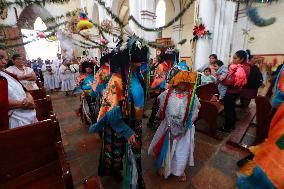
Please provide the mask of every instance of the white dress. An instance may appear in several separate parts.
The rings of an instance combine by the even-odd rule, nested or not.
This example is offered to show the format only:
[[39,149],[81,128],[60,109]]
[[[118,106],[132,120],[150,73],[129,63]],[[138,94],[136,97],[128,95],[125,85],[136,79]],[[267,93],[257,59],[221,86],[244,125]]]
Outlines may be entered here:
[[[192,121],[191,128],[187,129],[183,126],[182,126],[187,104],[188,99],[188,95],[183,95],[185,96],[181,98],[177,98],[175,90],[173,90],[169,98],[168,103],[165,114],[165,119],[161,123],[155,134],[153,139],[150,145],[148,150],[148,154],[153,154],[153,150],[155,146],[159,140],[170,126],[171,131],[171,135],[174,136],[170,141],[167,157],[163,165],[164,169],[164,177],[167,178],[171,174],[176,176],[180,176],[183,174],[187,164],[190,166],[194,166],[194,159],[193,155],[194,151],[194,141],[195,127],[193,123],[197,116],[201,105],[196,95],[193,110]],[[163,105],[167,94],[168,90],[162,93],[158,98],[161,105]],[[159,112],[164,108],[161,106]]]
[[52,64],[54,65],[56,69],[55,78],[55,88],[60,88],[61,81],[59,69],[62,64],[62,61],[64,60],[60,59],[60,61],[57,57],[53,62]]
[[51,64],[44,64],[41,69],[43,73],[44,77],[44,85],[47,90],[52,90],[56,88],[60,88],[58,87],[56,87],[55,81],[57,76],[56,74],[57,72],[55,66]]
[[[34,73],[33,69],[28,67],[24,66],[24,70],[21,70],[19,69],[15,66],[11,66],[7,68],[6,71],[15,75],[19,77],[19,76],[23,76],[29,74]],[[36,85],[36,81],[20,80],[20,81],[27,90],[37,90],[38,88],[37,83]]]
[[75,73],[74,69],[70,68],[70,70],[66,70],[67,68],[66,66],[62,64],[63,65],[61,65],[59,70],[61,75],[60,77],[62,82],[61,86],[61,90],[64,91],[70,91],[74,90],[75,86],[74,73]]
[[[9,128],[14,128],[30,124],[37,122],[36,115],[36,111],[33,109],[11,109],[13,110],[9,110]],[[14,100],[21,101],[25,99],[26,98],[26,94],[21,84],[15,79],[9,75],[4,72],[0,71],[0,75],[6,78],[8,83],[8,99],[10,100]]]

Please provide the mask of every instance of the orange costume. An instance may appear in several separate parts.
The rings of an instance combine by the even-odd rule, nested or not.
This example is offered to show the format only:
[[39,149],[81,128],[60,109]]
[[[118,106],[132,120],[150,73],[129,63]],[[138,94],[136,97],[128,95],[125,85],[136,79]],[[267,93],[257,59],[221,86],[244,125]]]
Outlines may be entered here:
[[255,155],[253,161],[248,163],[241,171],[244,173],[238,177],[238,181],[237,181],[239,188],[244,189],[254,188],[267,189],[272,189],[276,188],[280,189],[284,189],[284,103],[282,103],[272,120],[270,126],[269,135],[265,142],[255,147],[251,148],[251,150]]

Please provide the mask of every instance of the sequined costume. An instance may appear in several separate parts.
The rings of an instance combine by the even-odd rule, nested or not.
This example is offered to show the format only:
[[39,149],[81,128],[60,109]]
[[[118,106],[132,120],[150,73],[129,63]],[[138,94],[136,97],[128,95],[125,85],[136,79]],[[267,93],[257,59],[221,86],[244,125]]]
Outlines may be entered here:
[[[103,140],[99,168],[99,174],[102,176],[117,174],[123,167],[123,155],[125,160],[124,188],[144,188],[144,184],[142,176],[141,157],[142,135],[142,118],[146,95],[147,90],[141,70],[138,63],[147,62],[147,58],[148,50],[137,37],[128,39],[128,48],[120,52],[114,52],[112,56],[111,67],[116,67],[116,69],[111,69],[113,72],[101,99],[101,106],[96,124],[91,125],[90,130],[92,132],[102,131],[103,135]],[[125,140],[130,138],[133,134],[137,135],[135,144],[128,144]],[[134,172],[129,170],[136,170]]]

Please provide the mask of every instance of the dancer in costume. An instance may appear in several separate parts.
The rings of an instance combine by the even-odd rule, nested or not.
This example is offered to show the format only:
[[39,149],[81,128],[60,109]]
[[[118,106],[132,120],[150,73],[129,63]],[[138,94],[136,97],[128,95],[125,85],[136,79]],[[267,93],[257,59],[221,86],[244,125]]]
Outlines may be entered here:
[[93,117],[94,113],[94,100],[90,95],[90,94],[92,87],[91,87],[94,80],[94,66],[91,62],[87,61],[86,61],[82,63],[82,71],[78,77],[77,78],[76,83],[76,87],[73,92],[74,93],[80,93],[81,95],[80,102],[80,107],[78,111],[78,113],[80,116],[83,123],[89,124],[95,121],[95,117]]
[[[90,131],[93,132],[103,130],[103,140],[99,168],[99,176],[114,175],[117,179],[123,166],[122,161],[123,155],[125,155],[124,188],[136,188],[141,189],[145,188],[142,176],[141,158],[142,134],[142,120],[143,110],[147,94],[147,84],[144,83],[140,68],[143,63],[148,62],[148,49],[139,38],[133,36],[128,40],[127,49],[120,52],[114,52],[111,59],[111,70],[112,74],[108,85],[103,94],[102,101],[97,123],[90,127]],[[127,139],[128,143],[124,144]]]
[[193,152],[194,154],[194,141],[195,127],[193,123],[197,118],[200,106],[201,106],[195,93],[197,85],[197,73],[182,70],[176,65],[171,71],[169,77],[169,89],[165,91],[158,97],[160,104],[159,114],[162,121],[148,149],[148,153],[154,156],[156,169],[161,172],[164,176],[166,178],[172,174],[179,177],[179,181],[186,181],[185,169],[187,164],[193,167],[194,163]]
[[174,49],[167,49],[164,54],[163,53],[160,57],[160,61],[163,62],[159,64],[155,73],[155,77],[154,80],[151,85],[152,95],[154,98],[154,102],[152,108],[152,112],[148,122],[148,127],[152,128],[152,129],[156,130],[158,125],[154,124],[156,123],[155,120],[156,115],[159,108],[159,104],[157,98],[166,88],[166,79],[169,71],[171,70],[172,66],[178,62],[178,52],[173,50]]
[[107,85],[110,78],[110,54],[105,54],[107,55],[102,56],[100,60],[100,67],[97,71],[94,78],[94,82],[92,84],[92,90],[90,94],[93,97],[97,98],[97,100],[100,100]]
[[281,105],[284,100],[284,65],[282,65],[282,67],[279,72],[275,82],[274,88],[274,92],[271,102],[273,108],[277,108]]
[[238,188],[243,189],[283,189],[284,187],[284,126],[284,102],[277,111],[271,122],[268,137],[264,142],[259,145],[250,148],[251,152],[253,152],[254,156],[253,160],[248,162],[240,171],[241,173],[237,179],[237,184]]

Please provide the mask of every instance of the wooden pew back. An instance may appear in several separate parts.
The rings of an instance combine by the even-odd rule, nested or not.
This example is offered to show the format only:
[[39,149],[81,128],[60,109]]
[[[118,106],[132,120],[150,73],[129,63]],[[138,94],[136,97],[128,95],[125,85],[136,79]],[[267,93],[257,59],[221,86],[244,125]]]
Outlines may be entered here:
[[36,100],[46,98],[47,94],[45,88],[43,87],[37,90],[32,90],[28,92],[32,95],[32,96],[34,100]]
[[60,131],[58,122],[50,120],[46,120],[38,123],[17,128],[7,130],[0,132],[0,149],[1,153],[0,160],[0,183],[4,183],[7,181],[12,180],[26,173],[37,169],[46,165],[50,163],[58,160],[58,157],[56,147],[56,142],[61,141]]
[[217,85],[216,83],[208,83],[210,84],[201,85],[197,87],[196,94],[200,99],[210,101],[213,95],[218,94],[218,90]]
[[48,119],[50,119],[50,115],[54,114],[53,113],[53,108],[52,103],[50,98],[51,97],[47,95],[46,98],[40,99],[34,101],[36,106],[35,108],[36,110],[37,115],[37,119],[40,121]]

